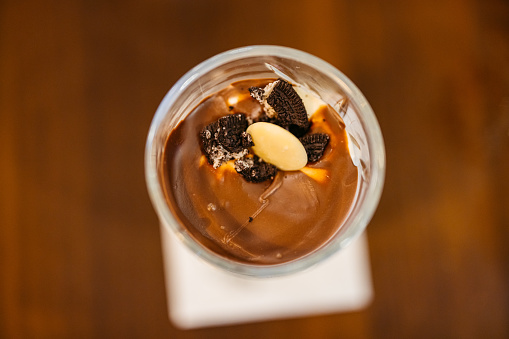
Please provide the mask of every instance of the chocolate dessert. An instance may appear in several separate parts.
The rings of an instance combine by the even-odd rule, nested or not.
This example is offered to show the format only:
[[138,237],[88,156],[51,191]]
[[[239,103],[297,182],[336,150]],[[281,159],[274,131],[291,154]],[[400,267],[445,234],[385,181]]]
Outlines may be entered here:
[[304,90],[281,79],[257,79],[237,82],[203,100],[170,134],[165,146],[163,170],[165,196],[171,209],[192,237],[210,251],[237,262],[256,265],[273,265],[292,261],[312,253],[326,244],[339,230],[356,196],[358,172],[350,157],[344,123],[336,112],[317,97],[311,105],[299,95]]

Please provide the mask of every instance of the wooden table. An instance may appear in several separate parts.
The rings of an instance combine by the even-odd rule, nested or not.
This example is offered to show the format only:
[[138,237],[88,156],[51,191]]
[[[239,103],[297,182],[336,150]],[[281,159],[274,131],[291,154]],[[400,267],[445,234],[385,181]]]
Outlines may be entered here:
[[[487,338],[508,338],[509,332],[509,4],[504,0],[386,1],[158,1],[65,1],[5,0],[0,3],[0,338]],[[146,191],[143,166],[144,145],[149,125],[158,103],[176,80],[194,65],[221,51],[251,44],[277,44],[297,48],[319,56],[339,68],[360,87],[376,112],[385,138],[387,153],[387,176],[382,201],[368,229],[375,295],[372,305],[362,312],[189,331],[176,330],[167,319],[159,225]]]

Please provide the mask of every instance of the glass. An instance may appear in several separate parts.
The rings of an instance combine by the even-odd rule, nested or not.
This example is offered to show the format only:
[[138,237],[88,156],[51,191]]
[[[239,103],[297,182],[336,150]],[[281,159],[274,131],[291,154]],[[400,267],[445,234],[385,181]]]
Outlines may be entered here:
[[[380,198],[383,186],[385,173],[385,151],[381,131],[375,116],[368,102],[358,88],[341,72],[323,60],[302,51],[280,46],[249,46],[224,52],[209,59],[196,66],[179,79],[163,99],[156,112],[149,130],[145,153],[145,166],[146,180],[150,197],[162,225],[175,235],[187,247],[206,261],[225,270],[243,275],[259,277],[277,276],[296,272],[308,268],[330,256],[346,246],[362,233],[374,214]],[[337,111],[345,123],[352,160],[358,168],[359,177],[356,197],[349,214],[331,241],[316,251],[297,260],[281,264],[268,266],[244,264],[229,260],[210,251],[195,241],[172,213],[163,192],[163,180],[162,167],[164,147],[169,134],[204,98],[217,92],[234,82],[248,79],[281,77],[293,84],[300,84],[316,94]]]

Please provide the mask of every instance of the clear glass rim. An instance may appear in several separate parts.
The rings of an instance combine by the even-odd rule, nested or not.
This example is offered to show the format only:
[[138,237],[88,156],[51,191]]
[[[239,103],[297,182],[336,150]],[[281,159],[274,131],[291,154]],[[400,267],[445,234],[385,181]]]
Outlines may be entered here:
[[[373,216],[380,199],[383,187],[385,175],[385,150],[382,134],[374,112],[364,96],[353,82],[341,72],[333,66],[319,58],[302,51],[287,47],[268,45],[254,45],[233,49],[216,55],[202,62],[183,75],[166,94],[156,111],[148,133],[145,150],[145,177],[148,190],[151,201],[163,227],[169,227],[169,231],[178,235],[179,240],[192,251],[207,261],[230,272],[245,276],[262,277],[268,277],[284,275],[296,272],[312,266],[330,256],[348,244],[362,233]],[[356,103],[364,120],[365,129],[370,131],[366,135],[371,158],[370,171],[372,176],[363,203],[363,213],[358,213],[348,224],[355,224],[347,229],[348,235],[343,237],[336,237],[323,247],[316,251],[306,256],[296,260],[276,265],[255,265],[245,264],[229,260],[207,250],[179,228],[180,223],[168,207],[163,191],[159,184],[155,144],[155,136],[168,111],[174,103],[180,92],[201,75],[206,73],[221,65],[237,60],[256,56],[271,56],[294,60],[311,65],[338,83],[350,100]]]

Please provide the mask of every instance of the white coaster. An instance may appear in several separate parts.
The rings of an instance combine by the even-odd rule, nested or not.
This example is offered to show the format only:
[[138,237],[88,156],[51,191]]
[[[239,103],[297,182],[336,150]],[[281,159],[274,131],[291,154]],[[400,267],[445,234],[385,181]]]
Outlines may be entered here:
[[373,296],[366,237],[363,235],[345,249],[312,269],[288,276],[265,279],[243,278],[220,270],[204,262],[179,242],[165,227],[161,227],[162,240],[169,310],[170,318],[175,326],[182,329],[219,326],[278,319],[308,316],[360,310],[368,305]]

